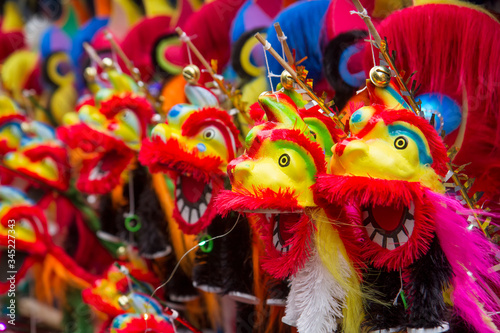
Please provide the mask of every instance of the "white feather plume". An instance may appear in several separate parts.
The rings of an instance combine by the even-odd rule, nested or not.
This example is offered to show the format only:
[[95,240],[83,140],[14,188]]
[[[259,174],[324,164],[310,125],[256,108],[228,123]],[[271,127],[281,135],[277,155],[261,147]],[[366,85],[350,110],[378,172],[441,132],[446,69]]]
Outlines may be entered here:
[[[324,266],[316,250],[314,250],[303,268],[294,275],[291,279],[291,287],[287,302],[285,317],[281,320],[285,323],[294,323],[297,328],[299,333],[331,333],[335,331],[337,327],[337,319],[342,318],[342,308],[346,295],[346,291],[333,277]],[[349,269],[344,257],[341,257],[342,267],[338,267],[345,274],[347,279],[349,275]]]

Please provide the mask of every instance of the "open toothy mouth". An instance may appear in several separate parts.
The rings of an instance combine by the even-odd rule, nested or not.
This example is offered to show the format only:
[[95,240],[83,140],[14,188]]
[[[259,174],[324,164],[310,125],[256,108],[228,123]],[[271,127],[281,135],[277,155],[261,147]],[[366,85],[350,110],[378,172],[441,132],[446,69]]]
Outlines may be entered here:
[[413,233],[415,220],[414,216],[415,212],[415,206],[413,201],[409,207],[402,207],[400,208],[388,206],[376,206],[366,207],[362,209],[362,219],[367,233],[371,240],[386,249],[393,250],[405,244]]
[[87,193],[104,193],[111,189],[119,183],[121,174],[129,164],[132,158],[132,152],[121,152],[112,150],[92,159],[83,160],[83,165],[77,185],[80,190]]
[[88,178],[90,181],[99,180],[106,176],[110,173],[110,170],[104,170],[103,168],[104,164],[103,160],[99,160],[97,164],[92,168],[89,174]]
[[184,222],[191,225],[195,224],[203,217],[206,212],[208,207],[212,200],[212,193],[213,189],[211,180],[207,183],[189,176],[182,174],[177,176],[176,183],[176,204],[175,208]]
[[290,231],[293,226],[298,223],[301,217],[301,214],[293,213],[289,213],[269,214],[269,213],[265,215],[267,221],[272,225],[273,235],[272,242],[275,249],[280,253],[285,254],[290,251],[291,245],[287,244],[293,235]]

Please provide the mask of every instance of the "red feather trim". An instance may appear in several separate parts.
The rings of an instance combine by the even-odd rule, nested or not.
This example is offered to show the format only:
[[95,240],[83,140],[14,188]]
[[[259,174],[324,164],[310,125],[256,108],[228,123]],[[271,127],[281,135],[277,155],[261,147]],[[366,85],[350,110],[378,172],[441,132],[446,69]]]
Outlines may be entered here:
[[[57,133],[60,139],[73,149],[78,147],[86,152],[105,151],[94,158],[83,160],[81,170],[76,185],[79,190],[86,193],[93,193],[102,194],[107,193],[115,187],[121,182],[121,174],[131,162],[136,153],[131,149],[122,141],[91,128],[87,125],[82,123],[74,125],[58,128]],[[100,161],[107,162],[106,169],[109,173],[105,176],[99,179],[90,180],[89,176],[92,170]]]
[[[51,243],[51,240],[47,228],[47,222],[43,213],[40,209],[34,206],[23,205],[13,207],[2,217],[1,222],[2,226],[7,229],[9,220],[13,220],[17,222],[23,220],[29,223],[35,234],[35,241],[33,242],[18,238],[16,240],[16,249],[22,251],[28,252],[29,254],[39,258],[45,256]],[[0,245],[7,247],[9,238],[7,233],[4,235],[0,235]]]
[[207,182],[214,177],[220,177],[226,175],[219,168],[223,162],[220,157],[205,156],[200,158],[197,150],[190,151],[186,151],[176,139],[169,139],[166,144],[159,138],[153,138],[152,141],[144,139],[139,156],[140,163],[148,167],[151,173],[174,171],[187,174],[191,174],[196,180]]
[[127,313],[123,309],[114,306],[104,299],[101,295],[95,294],[91,288],[82,290],[82,297],[84,302],[90,305],[99,311],[106,314],[111,317],[115,317],[121,314]]
[[265,254],[262,258],[262,266],[269,274],[278,279],[283,279],[295,274],[298,270],[302,268],[310,254],[312,242],[312,235],[315,227],[306,214],[302,214],[298,222],[291,227],[288,232],[294,235],[284,243],[283,247],[291,246],[287,253],[282,253],[277,250],[273,242],[273,234],[274,236],[273,224],[262,214],[251,214],[256,216],[256,228],[265,245]]
[[[310,140],[298,129],[294,129],[274,128],[277,124],[272,122],[267,122],[264,128],[258,132],[247,152],[244,158],[253,157],[257,154],[264,141],[269,138],[272,141],[284,141],[296,143],[299,146],[308,152],[312,157],[318,173],[326,173],[326,164],[323,150],[319,144]],[[241,155],[238,160],[241,161]],[[236,163],[230,163],[234,166]]]
[[281,140],[295,143],[302,148],[309,152],[313,158],[317,171],[317,173],[326,173],[326,164],[323,150],[319,144],[310,140],[305,136],[304,136],[300,130],[296,129],[291,130],[287,129],[273,129],[270,136],[272,141],[276,141]]
[[265,115],[265,111],[263,110],[258,102],[256,102],[250,106],[248,112],[251,119],[257,124],[262,122]]
[[[133,159],[135,154],[132,150],[119,152],[115,150],[111,150],[92,159],[87,159],[82,161],[82,167],[75,186],[82,192],[96,194],[104,194],[108,193],[122,182],[121,176]],[[106,170],[108,174],[99,179],[89,179],[93,169],[97,166],[97,164],[102,161],[108,161]]]
[[24,115],[20,114],[11,114],[6,116],[0,117],[0,126],[4,125],[5,123],[12,122],[16,120],[17,120],[20,122],[24,121],[26,118]]
[[226,216],[231,210],[238,211],[274,210],[286,212],[302,212],[303,208],[298,205],[297,196],[294,190],[290,188],[280,189],[278,193],[268,188],[254,188],[250,190],[243,188],[237,184],[233,184],[233,191],[222,191],[215,199],[219,214]]
[[18,171],[24,170],[29,175],[57,189],[64,191],[69,187],[70,168],[67,151],[65,148],[59,146],[47,145],[40,145],[24,151],[24,155],[29,158],[33,162],[39,162],[46,158],[52,158],[57,165],[59,179],[55,181],[51,181],[41,177],[35,173],[23,168]]
[[229,131],[229,132],[233,137],[237,148],[241,146],[241,144],[238,139],[239,132],[232,120],[231,116],[225,111],[217,108],[211,107],[207,107],[191,114],[185,121],[182,126],[182,136],[193,136],[200,127],[200,125],[208,120],[217,121],[221,122]]
[[142,133],[142,138],[146,137],[147,130],[147,125],[151,123],[151,118],[154,113],[153,109],[148,101],[143,97],[138,96],[131,93],[123,93],[119,95],[114,95],[109,99],[101,103],[100,112],[105,115],[109,120],[125,109],[129,109],[135,113],[139,119],[141,125]]

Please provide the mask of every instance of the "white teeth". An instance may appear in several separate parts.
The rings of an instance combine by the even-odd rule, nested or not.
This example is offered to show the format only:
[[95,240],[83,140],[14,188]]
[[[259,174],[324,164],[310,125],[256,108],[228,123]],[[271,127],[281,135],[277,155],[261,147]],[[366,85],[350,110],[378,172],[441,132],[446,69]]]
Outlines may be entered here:
[[89,176],[89,180],[94,181],[92,180],[96,180],[99,172],[97,169],[97,167],[96,167],[92,169]]
[[190,223],[193,224],[197,222],[199,218],[198,215],[198,213],[196,209],[192,209],[191,212],[191,216]]
[[411,236],[414,228],[414,222],[416,221],[412,220],[406,220],[404,224],[404,225],[406,228],[408,232],[408,235]]
[[404,232],[405,231],[401,231],[397,236],[397,237],[399,241],[399,246],[401,246],[405,244],[408,240],[408,238]]
[[373,239],[373,243],[374,242],[380,245],[381,246],[383,246],[383,235],[381,235],[381,234],[377,232],[374,237]]
[[198,207],[200,215],[200,217],[203,216],[207,208],[206,204],[204,203],[200,203],[199,207]]
[[101,179],[109,174],[109,170],[107,171],[102,171],[101,169],[102,163],[100,160],[97,165],[91,170],[89,176],[89,180],[93,181],[96,180],[101,180]]
[[264,214],[267,221],[269,224],[272,220],[272,214]]
[[180,210],[184,207],[184,200],[180,198],[179,198],[176,203],[177,203],[177,207],[179,211]]
[[212,197],[211,190],[210,188],[210,191],[205,194],[205,198],[207,203],[209,203]]
[[273,231],[273,243],[277,251],[281,251],[282,250],[282,246],[281,246],[278,233],[280,232],[277,230],[278,226],[276,223],[275,229]]
[[[285,247],[282,246],[279,234],[279,223],[275,223],[275,225],[273,231],[273,243],[277,251],[283,253],[281,254],[286,254],[290,249],[290,245],[289,245]],[[270,214],[265,214],[268,215],[272,215]]]
[[179,197],[182,192],[180,188],[177,188],[176,191],[176,197]]
[[365,226],[368,236],[371,237],[372,233],[376,230],[375,229],[371,223],[369,223],[369,224]]
[[183,209],[181,213],[182,218],[187,222],[189,223],[190,219],[190,210],[188,206],[186,205]]
[[391,239],[387,239],[386,247],[388,250],[392,250],[396,249],[396,245],[394,241]]
[[415,206],[413,200],[410,205],[409,212],[411,215],[414,215],[415,211]]

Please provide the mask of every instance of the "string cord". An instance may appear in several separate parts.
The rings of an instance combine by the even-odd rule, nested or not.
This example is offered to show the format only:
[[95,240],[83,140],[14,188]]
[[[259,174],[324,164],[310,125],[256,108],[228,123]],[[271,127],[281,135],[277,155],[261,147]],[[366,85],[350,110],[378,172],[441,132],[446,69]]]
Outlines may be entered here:
[[[184,32],[183,32],[179,38],[181,38],[179,39],[185,43],[186,43],[192,39]],[[191,51],[189,46],[187,46],[186,45],[188,54],[189,62],[192,66],[193,63],[192,60]]]
[[[205,245],[206,241],[205,240],[200,242],[194,246],[186,252],[183,255],[179,260],[173,270],[168,279],[154,290],[150,296],[146,307],[146,315],[150,314],[148,312],[151,299],[153,298],[157,291],[164,287],[164,286],[170,282],[176,272],[182,261],[189,253],[201,246]],[[231,233],[235,228],[240,218],[241,214],[238,214],[238,216],[234,224],[230,230],[223,234],[215,237],[211,238],[211,241],[225,237]]]

